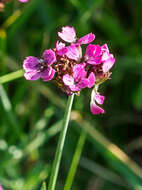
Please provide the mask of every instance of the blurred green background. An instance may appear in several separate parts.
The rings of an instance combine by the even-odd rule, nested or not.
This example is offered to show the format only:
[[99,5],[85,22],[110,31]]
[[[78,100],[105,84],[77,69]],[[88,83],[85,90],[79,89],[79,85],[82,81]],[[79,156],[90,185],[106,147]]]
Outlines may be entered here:
[[[4,11],[0,13],[0,76],[4,75],[22,68],[22,62],[25,57],[31,55],[39,57],[45,49],[54,47],[57,37],[57,33],[64,25],[74,26],[78,36],[82,36],[87,33],[91,32],[95,33],[96,37],[94,43],[102,44],[106,42],[116,58],[116,63],[112,70],[112,79],[106,82],[101,86],[100,91],[106,98],[104,105],[106,113],[102,115],[95,116],[90,113],[89,105],[91,90],[83,90],[80,96],[75,98],[73,106],[73,110],[65,144],[63,156],[56,189],[59,190],[124,190],[142,190],[142,184],[142,140],[142,44],[142,0],[136,0],[59,0],[32,0],[26,4],[21,4],[17,0],[7,3]],[[40,190],[43,180],[48,184],[49,177],[56,149],[67,99],[67,96],[51,83],[45,83],[41,81],[27,81],[22,77],[6,83],[0,86],[0,182],[5,190]],[[72,182],[72,188],[64,187],[70,166],[75,155],[75,164],[80,157],[75,177]]]

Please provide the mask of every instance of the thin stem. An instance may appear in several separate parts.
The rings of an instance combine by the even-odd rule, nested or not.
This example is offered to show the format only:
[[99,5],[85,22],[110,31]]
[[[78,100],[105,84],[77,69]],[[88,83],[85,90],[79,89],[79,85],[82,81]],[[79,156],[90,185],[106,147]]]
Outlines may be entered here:
[[55,188],[56,183],[59,169],[60,164],[63,150],[65,139],[66,135],[69,122],[71,110],[74,97],[74,93],[72,96],[69,96],[66,108],[63,122],[63,126],[59,139],[56,152],[55,157],[53,164],[52,171],[51,169],[51,174],[49,182],[48,190],[54,190]]
[[14,80],[18,78],[23,77],[24,73],[25,72],[21,69],[22,70],[19,70],[15,72],[13,72],[9,74],[3,75],[5,76],[0,77],[0,84],[1,84]]
[[83,129],[80,136],[80,137],[78,141],[77,148],[76,146],[75,154],[74,154],[70,169],[69,170],[67,178],[65,183],[64,190],[70,190],[73,182],[74,180],[75,175],[77,168],[80,158],[83,148],[86,138],[86,133]]

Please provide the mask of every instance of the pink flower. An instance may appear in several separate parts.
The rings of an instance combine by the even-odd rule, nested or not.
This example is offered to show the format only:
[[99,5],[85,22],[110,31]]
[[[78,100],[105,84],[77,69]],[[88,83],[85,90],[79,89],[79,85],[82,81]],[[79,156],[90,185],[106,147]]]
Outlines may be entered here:
[[95,38],[95,35],[91,33],[88,34],[82,37],[78,40],[77,39],[75,29],[73,27],[65,26],[66,27],[62,27],[62,31],[60,32],[58,32],[58,36],[63,40],[66,42],[71,43],[75,43],[75,41],[78,45],[91,43]]
[[25,71],[25,73],[24,75],[27,80],[36,80],[40,78],[41,77],[44,81],[48,81],[52,79],[54,76],[55,70],[50,66],[56,61],[56,57],[55,54],[53,50],[49,49],[50,50],[45,50],[42,56],[43,58],[44,59],[40,59],[32,56],[29,56],[24,60],[23,67]]
[[102,105],[104,101],[105,97],[101,95],[97,92],[96,94],[95,89],[93,89],[92,92],[91,96],[90,109],[91,111],[94,115],[99,114],[103,114],[104,112],[104,110],[100,107],[96,104],[98,104]]
[[30,0],[20,0],[18,1],[22,3],[26,3]]
[[2,186],[0,184],[0,190],[3,190]]
[[63,81],[66,86],[67,86],[74,92],[80,91],[82,89],[87,87],[91,88],[94,84],[95,80],[95,76],[92,72],[87,79],[87,72],[85,70],[85,64],[83,63],[81,64],[76,64],[73,68],[73,76],[69,75],[70,74],[65,74],[63,77]]
[[[109,72],[115,62],[115,58],[109,51],[107,44],[101,46],[97,44],[90,44],[95,38],[94,34],[90,33],[78,39],[76,35],[75,29],[72,27],[66,26],[62,27],[62,31],[57,33],[59,37],[66,42],[71,43],[68,45],[59,41],[57,41],[54,49],[45,50],[43,54],[41,59],[36,57],[30,56],[25,59],[23,65],[25,72],[24,76],[28,80],[36,80],[41,78],[45,81],[50,81],[54,76],[54,81],[58,87],[62,89],[67,95],[71,95],[74,93],[79,94],[80,91],[85,88],[90,88],[94,86],[91,96],[90,109],[93,114],[103,114],[104,110],[99,105],[103,104],[105,97],[101,95],[97,92],[99,85],[105,81],[110,78],[111,73]],[[88,44],[86,48],[85,52],[82,56],[82,44]],[[27,0],[21,0],[21,2],[27,2]]]

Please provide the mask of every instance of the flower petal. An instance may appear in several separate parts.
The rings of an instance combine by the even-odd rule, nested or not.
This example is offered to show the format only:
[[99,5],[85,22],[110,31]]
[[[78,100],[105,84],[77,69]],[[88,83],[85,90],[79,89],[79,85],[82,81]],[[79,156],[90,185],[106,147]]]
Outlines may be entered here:
[[85,55],[85,59],[87,63],[94,65],[100,64],[101,62],[101,47],[98,45],[89,44],[86,49]]
[[101,95],[98,93],[95,95],[95,99],[97,103],[102,105],[104,102],[105,97]]
[[108,72],[112,67],[113,66],[115,62],[115,58],[112,57],[103,62],[103,64],[102,69],[104,73]]
[[56,53],[61,56],[66,54],[68,50],[67,49],[65,46],[65,44],[61,42],[57,41],[56,44]]
[[40,60],[37,58],[33,56],[30,56],[26,57],[26,58],[23,63],[23,67],[26,72],[34,70],[36,70]]
[[104,114],[104,110],[102,108],[95,104],[95,102],[91,102],[90,105],[90,109],[93,115],[94,114],[95,115],[100,114]]
[[94,85],[95,81],[95,76],[93,72],[91,72],[88,78],[89,84],[88,83],[88,88],[90,88]]
[[101,46],[101,50],[109,53],[109,50],[107,44],[105,44]]
[[46,70],[41,73],[41,77],[43,80],[44,81],[48,81],[52,79],[54,77],[55,71],[52,67],[49,66],[47,70]]
[[78,88],[80,87],[74,84],[72,85],[69,86],[69,87],[73,92],[77,92],[81,90],[82,89]]
[[73,77],[76,82],[80,80],[81,78],[85,78],[87,73],[85,70],[85,63],[81,63],[83,64],[76,64],[73,68]]
[[19,0],[19,2],[24,3],[28,2],[30,0]]
[[67,57],[74,60],[79,61],[80,60],[82,55],[81,54],[82,51],[80,46],[77,46],[73,44],[69,46],[68,45],[67,50],[68,50],[66,54]]
[[44,62],[48,64],[48,65],[52,65],[56,60],[55,52],[51,49],[47,50],[45,50],[42,56],[44,60]]
[[24,74],[24,76],[26,79],[27,80],[38,80],[40,77],[40,72],[38,72],[35,70],[27,72]]
[[88,34],[80,38],[77,42],[79,44],[86,44],[90,43],[95,39],[95,35],[91,33]]
[[81,89],[88,87],[89,83],[89,80],[87,78],[84,78],[80,79],[80,81],[75,85],[77,86]]
[[76,41],[76,36],[75,29],[73,27],[65,26],[66,27],[62,27],[62,31],[60,32],[58,32],[58,36],[63,40],[67,42],[72,43]]
[[74,84],[74,78],[68,74],[65,74],[63,77],[63,81],[65,85],[70,86]]

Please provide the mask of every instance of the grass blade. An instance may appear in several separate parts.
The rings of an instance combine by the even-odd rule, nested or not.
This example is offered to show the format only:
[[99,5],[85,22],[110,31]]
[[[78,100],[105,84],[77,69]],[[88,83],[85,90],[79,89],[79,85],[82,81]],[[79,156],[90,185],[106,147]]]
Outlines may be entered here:
[[43,182],[41,190],[46,190],[46,184],[47,183]]
[[23,77],[24,73],[25,72],[21,69],[22,70],[18,70],[18,71],[7,74],[1,77],[0,78],[0,84],[1,84],[12,81],[13,80],[17,79],[21,77]]
[[142,171],[140,167],[133,161],[118,147],[105,138],[100,132],[91,126],[89,122],[84,121],[79,123],[78,123],[87,133],[88,134],[89,134],[94,145],[97,149],[109,162],[109,164],[123,175],[129,183],[130,184],[135,188],[142,187]]
[[65,183],[64,190],[70,190],[73,182],[74,180],[75,175],[77,168],[80,158],[83,148],[86,138],[86,133],[83,129],[80,136],[80,137],[78,141],[77,148],[76,146],[75,154],[74,154],[70,169],[69,170],[67,178]]

